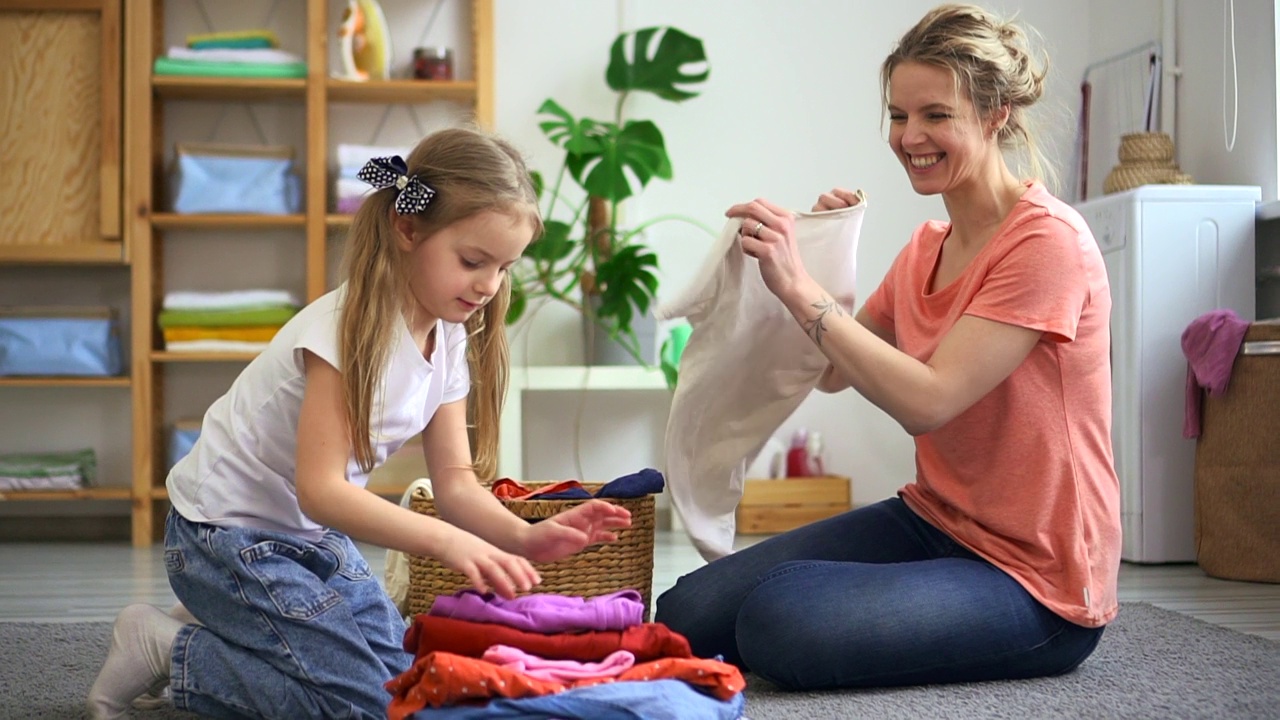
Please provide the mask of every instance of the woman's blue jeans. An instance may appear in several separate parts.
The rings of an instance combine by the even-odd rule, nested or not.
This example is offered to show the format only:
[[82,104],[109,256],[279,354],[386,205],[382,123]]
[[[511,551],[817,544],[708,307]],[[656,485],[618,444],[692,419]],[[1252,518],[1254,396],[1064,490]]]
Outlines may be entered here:
[[382,684],[409,667],[412,657],[401,648],[406,624],[352,542],[343,534],[331,530],[315,543],[284,533],[192,523],[171,510],[166,523],[165,564],[175,595],[202,624],[182,627],[173,646],[170,688],[176,707],[216,718],[384,718],[391,697]]
[[1104,629],[1078,626],[1049,611],[1007,574],[968,550],[911,511],[900,499],[894,498],[778,535],[711,563],[683,577],[658,599],[655,619],[687,637],[696,656],[720,656],[777,685],[791,689],[876,687],[1038,677],[1070,672],[1094,650]]

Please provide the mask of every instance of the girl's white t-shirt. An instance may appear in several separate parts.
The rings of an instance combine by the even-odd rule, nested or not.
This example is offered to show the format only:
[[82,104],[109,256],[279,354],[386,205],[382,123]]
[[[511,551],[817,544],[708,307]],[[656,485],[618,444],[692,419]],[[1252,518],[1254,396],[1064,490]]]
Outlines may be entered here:
[[[341,371],[337,332],[345,286],[320,297],[291,318],[238,377],[228,391],[208,408],[194,449],[171,469],[166,484],[173,508],[188,520],[222,526],[249,527],[290,533],[313,539],[321,537],[325,529],[304,515],[298,503],[295,479],[298,419],[305,387],[304,350],[310,351]],[[459,324],[437,321],[435,347],[429,360],[418,350],[405,323],[400,324],[370,423],[376,468],[407,441],[423,431],[440,405],[466,398],[471,384],[466,359],[466,330]],[[344,472],[348,481],[364,488],[369,476],[360,470],[353,453]]]

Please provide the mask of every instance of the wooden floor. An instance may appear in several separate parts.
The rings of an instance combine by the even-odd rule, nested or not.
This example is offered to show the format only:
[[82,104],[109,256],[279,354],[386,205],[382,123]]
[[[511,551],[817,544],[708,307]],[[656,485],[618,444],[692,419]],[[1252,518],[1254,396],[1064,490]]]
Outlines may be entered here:
[[[0,622],[45,622],[110,621],[125,604],[144,602],[166,607],[174,602],[163,567],[161,548],[135,549],[124,543],[0,543]],[[1209,578],[1195,565],[1142,566],[1125,564],[1120,573],[1120,596],[1122,601],[1145,601],[1226,627],[1280,641],[1280,584],[1230,582]],[[660,530],[655,543],[654,596],[673,585],[679,576],[701,565],[701,560],[684,535]],[[386,553],[368,545],[361,549],[380,577]]]

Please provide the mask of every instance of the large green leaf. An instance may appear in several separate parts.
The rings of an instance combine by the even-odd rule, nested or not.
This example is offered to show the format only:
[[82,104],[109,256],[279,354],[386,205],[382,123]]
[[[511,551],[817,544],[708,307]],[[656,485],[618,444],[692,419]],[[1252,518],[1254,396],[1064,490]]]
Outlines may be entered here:
[[657,269],[657,256],[646,248],[636,245],[632,245],[620,249],[615,255],[598,267],[597,281],[603,286],[600,306],[596,314],[602,319],[612,318],[618,333],[631,333],[630,323],[634,315],[645,313],[654,299],[658,286],[658,279],[653,271]]
[[545,187],[545,181],[542,175],[539,171],[533,170],[529,173],[537,202],[541,202],[542,197]]
[[556,262],[570,255],[573,250],[573,243],[570,239],[571,226],[561,221],[549,220],[544,223],[544,232],[541,237],[527,246],[523,256],[547,262]]
[[[672,176],[672,168],[661,131],[651,121],[629,121],[620,131],[616,125],[584,119],[580,126],[584,136],[595,139],[600,149],[599,153],[571,153],[567,160],[569,171],[577,182],[591,195],[618,202],[638,193],[654,176],[669,180]],[[635,177],[635,184],[625,171],[629,167]]]
[[[681,101],[696,97],[698,93],[687,88],[704,82],[710,76],[702,41],[673,27],[651,27],[618,36],[612,46],[610,63],[606,71],[606,80],[611,89],[619,92],[636,91],[649,92],[669,101]],[[684,72],[684,66],[688,64],[698,64],[702,69],[698,72]],[[661,33],[656,49],[651,48],[654,37]]]
[[546,137],[558,146],[563,147],[566,141],[577,132],[577,121],[565,109],[552,99],[546,99],[538,110],[538,114],[550,115],[557,119],[541,121],[539,126]]
[[505,319],[505,324],[510,325],[518,321],[525,311],[527,304],[527,297],[522,282],[516,274],[510,274],[512,288],[510,302],[508,306]]

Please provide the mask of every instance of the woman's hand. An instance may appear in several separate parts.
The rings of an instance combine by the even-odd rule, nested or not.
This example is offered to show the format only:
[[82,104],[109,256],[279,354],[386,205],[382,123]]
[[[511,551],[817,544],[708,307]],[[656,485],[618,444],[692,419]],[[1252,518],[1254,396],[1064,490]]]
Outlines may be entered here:
[[836,210],[854,206],[860,202],[858,195],[853,191],[841,188],[835,188],[830,191],[822,194],[813,206],[812,211],[816,212]]
[[631,514],[626,508],[597,499],[593,499],[557,514],[547,519],[529,526],[524,542],[524,556],[535,562],[552,562],[575,554],[592,545],[616,541],[617,535],[612,531],[631,527]]
[[442,549],[436,556],[442,564],[465,575],[477,591],[484,593],[491,589],[499,595],[508,599],[514,598],[518,592],[526,592],[541,582],[541,578],[528,559],[517,555],[505,552],[467,531],[454,527]]
[[766,200],[758,199],[748,203],[735,205],[725,212],[727,216],[742,219],[739,234],[743,251],[748,255],[758,260],[762,277],[769,290],[782,299],[793,288],[800,285],[809,278],[803,265],[794,236],[794,217],[792,213]]

